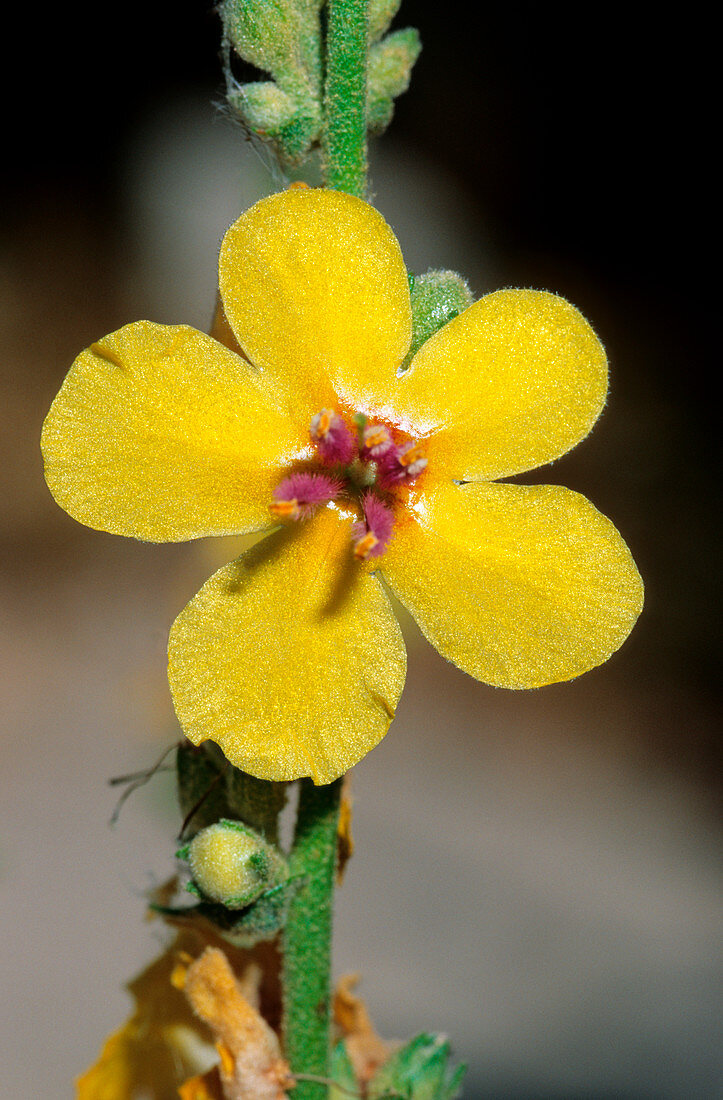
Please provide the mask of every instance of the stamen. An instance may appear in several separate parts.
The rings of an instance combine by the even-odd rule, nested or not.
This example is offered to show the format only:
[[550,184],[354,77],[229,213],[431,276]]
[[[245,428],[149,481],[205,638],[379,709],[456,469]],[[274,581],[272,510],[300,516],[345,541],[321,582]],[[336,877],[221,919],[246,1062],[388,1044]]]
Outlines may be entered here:
[[356,557],[362,559],[373,558],[383,555],[388,545],[392,534],[394,523],[394,516],[392,510],[386,505],[372,492],[366,492],[362,498],[362,504],[365,522],[355,524],[352,529],[352,536],[354,540],[354,553]]
[[354,554],[356,558],[365,559],[371,555],[374,548],[378,546],[379,541],[370,530],[360,539],[354,545]]
[[274,500],[269,506],[270,513],[280,519],[295,520],[308,517],[318,506],[334,499],[344,490],[341,479],[327,475],[302,472],[292,474],[281,482],[274,491]]
[[417,441],[411,441],[387,452],[380,461],[380,482],[384,485],[389,486],[414,480],[423,470],[427,465],[427,460],[424,456],[424,445]]
[[270,512],[278,518],[295,520],[299,518],[300,514],[299,502],[295,497],[288,500],[280,500],[272,502],[269,506]]
[[384,425],[372,424],[365,428],[363,435],[363,451],[375,458],[378,458],[390,450],[393,446],[393,441],[388,430]]
[[424,450],[422,444],[418,442],[412,442],[399,449],[398,454],[399,463],[405,468],[415,464],[424,457]]
[[312,437],[319,441],[327,437],[331,424],[331,418],[335,415],[332,410],[324,409],[313,418],[311,424],[311,431]]
[[337,464],[348,465],[358,453],[358,446],[356,438],[339,414],[330,409],[323,409],[313,417],[310,426],[310,435],[323,461],[329,464]]

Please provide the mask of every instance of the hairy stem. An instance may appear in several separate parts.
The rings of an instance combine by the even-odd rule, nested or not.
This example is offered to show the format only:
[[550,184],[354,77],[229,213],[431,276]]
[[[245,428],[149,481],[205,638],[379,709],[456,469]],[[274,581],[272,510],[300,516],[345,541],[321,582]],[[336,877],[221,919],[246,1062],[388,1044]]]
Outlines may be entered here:
[[327,0],[326,74],[324,110],[325,118],[322,144],[325,186],[364,198],[366,194],[367,157],[366,153],[367,109],[368,0]]
[[[292,902],[284,932],[282,983],[284,1003],[284,1051],[293,1072],[328,1078],[330,1067],[331,992],[330,988],[333,894],[336,869],[337,833],[341,786],[341,779],[327,786],[316,786],[306,778],[301,783],[294,844],[290,857],[290,875],[303,877],[304,886]],[[325,1084],[300,1078],[293,1092],[294,1100],[321,1100],[329,1094]]]

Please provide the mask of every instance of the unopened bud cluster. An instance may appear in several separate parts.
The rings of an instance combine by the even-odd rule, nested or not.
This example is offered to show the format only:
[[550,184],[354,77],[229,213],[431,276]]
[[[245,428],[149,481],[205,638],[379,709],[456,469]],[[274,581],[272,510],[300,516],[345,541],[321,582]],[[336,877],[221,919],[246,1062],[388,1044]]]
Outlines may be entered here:
[[[222,0],[219,10],[223,25],[223,51],[228,103],[232,111],[251,132],[274,145],[283,163],[299,164],[319,142],[324,126],[323,50],[321,12],[325,0]],[[417,31],[411,28],[396,31],[383,38],[399,6],[400,0],[370,0],[368,14],[367,123],[370,133],[381,133],[391,121],[394,99],[408,88],[412,68],[421,48]],[[232,72],[232,59],[234,55],[270,75],[273,79],[240,83]]]

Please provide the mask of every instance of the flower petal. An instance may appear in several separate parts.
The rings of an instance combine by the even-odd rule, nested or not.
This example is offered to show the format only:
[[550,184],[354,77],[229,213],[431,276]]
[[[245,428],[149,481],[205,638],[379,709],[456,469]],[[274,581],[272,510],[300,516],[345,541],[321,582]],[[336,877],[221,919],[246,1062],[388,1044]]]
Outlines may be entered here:
[[391,721],[405,678],[405,653],[400,631],[382,587],[351,555],[351,518],[340,518],[335,507],[327,507],[313,519],[272,534],[234,562],[216,573],[182,612],[172,628],[169,645],[169,679],[178,717],[188,738],[196,745],[209,738],[218,743],[232,764],[259,778],[279,781],[311,776],[317,784],[329,783],[349,769],[382,739]]
[[42,438],[47,482],[57,502],[73,517],[93,528],[154,541],[178,541],[202,536],[247,532],[270,524],[268,506],[281,466],[308,452],[308,442],[272,402],[252,368],[239,357],[209,337],[185,326],[164,326],[141,321],[125,327],[91,346],[76,359],[45,421]]
[[183,1079],[208,1067],[215,1055],[207,1028],[196,1019],[185,997],[172,985],[172,975],[176,966],[179,952],[193,948],[200,937],[194,930],[182,930],[166,951],[128,985],[134,1001],[133,1013],[123,1026],[109,1036],[96,1062],[76,1080],[76,1100],[128,1100],[133,1097],[144,1096],[158,1100],[176,1095],[176,1089]]
[[581,495],[557,486],[482,484],[439,486],[419,497],[413,518],[399,524],[381,567],[394,592],[413,614],[426,637],[447,658],[483,682],[510,688],[528,688],[570,679],[605,661],[624,641],[642,609],[643,585],[628,549],[613,525]]
[[429,470],[442,478],[493,480],[531,469],[563,455],[588,433],[603,407],[607,390],[607,362],[603,347],[585,318],[568,301],[547,292],[527,290],[503,290],[485,296],[433,335],[420,349],[407,372],[401,375],[395,405],[399,419],[416,435],[432,435],[428,445]]
[[228,231],[222,244],[219,266],[220,288],[226,315],[244,351],[279,392],[279,399],[305,428],[314,414],[334,403],[334,395],[350,407],[372,409],[376,400],[386,404],[395,386],[395,373],[411,341],[411,311],[407,274],[396,237],[379,213],[362,201],[346,194],[318,189],[292,189],[257,202]]

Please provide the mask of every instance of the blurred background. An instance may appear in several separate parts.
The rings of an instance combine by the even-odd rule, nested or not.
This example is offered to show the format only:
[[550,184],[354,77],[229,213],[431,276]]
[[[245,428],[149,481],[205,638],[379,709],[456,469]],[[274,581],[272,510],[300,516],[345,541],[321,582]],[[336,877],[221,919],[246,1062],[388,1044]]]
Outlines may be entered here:
[[[573,683],[517,695],[479,685],[443,661],[409,628],[410,669],[402,705],[388,738],[353,771],[357,850],[338,898],[335,970],[363,973],[362,992],[383,1035],[403,1037],[420,1030],[445,1030],[470,1068],[466,1100],[704,1100],[720,1096],[720,885],[718,408],[708,387],[720,364],[713,346],[711,128],[705,27],[636,17],[631,5],[453,5],[407,0],[394,25],[418,25],[425,48],[390,131],[372,150],[371,192],[397,233],[410,270],[450,266],[466,275],[477,295],[500,286],[548,287],[575,301],[602,337],[611,359],[611,394],[601,423],[576,451],[528,480],[558,481],[586,494],[624,533],[647,583],[647,607],[631,639],[608,664]],[[127,803],[114,830],[107,827],[117,796],[105,780],[149,766],[177,735],[165,680],[165,644],[171,619],[231,549],[222,545],[150,546],[88,531],[60,512],[45,490],[38,447],[41,421],[74,356],[96,338],[138,317],[208,327],[214,301],[217,247],[229,222],[275,184],[239,130],[222,116],[217,17],[205,0],[131,0],[109,15],[82,1],[74,6],[20,10],[19,46],[6,68],[0,271],[0,500],[2,527],[0,675],[3,689],[0,887],[3,924],[0,1097],[62,1099],[130,1008],[122,984],[156,953],[162,930],[143,922],[145,892],[169,873],[178,823],[170,777],[162,774]]]

